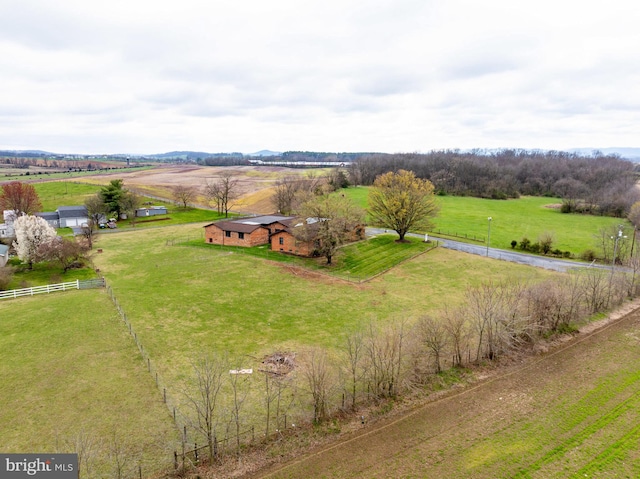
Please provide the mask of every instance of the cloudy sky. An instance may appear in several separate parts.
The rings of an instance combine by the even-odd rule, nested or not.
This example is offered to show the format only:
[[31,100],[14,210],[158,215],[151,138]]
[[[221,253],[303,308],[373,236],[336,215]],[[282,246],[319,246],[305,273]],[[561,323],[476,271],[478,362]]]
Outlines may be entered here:
[[566,149],[577,147],[640,147],[640,1],[627,1],[401,0],[321,0],[179,0],[0,0],[0,149],[39,149],[64,153],[156,153],[174,150],[251,153],[261,149],[286,150],[409,152],[446,148],[521,148]]

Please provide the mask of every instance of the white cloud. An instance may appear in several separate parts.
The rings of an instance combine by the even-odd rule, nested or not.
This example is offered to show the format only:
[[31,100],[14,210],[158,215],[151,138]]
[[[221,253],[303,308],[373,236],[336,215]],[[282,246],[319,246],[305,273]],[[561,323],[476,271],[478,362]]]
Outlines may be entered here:
[[634,2],[555,1],[515,2],[505,0],[473,1],[412,0],[364,2],[329,0],[307,4],[291,0],[224,2],[205,0],[131,0],[106,2],[25,0],[0,2],[0,148],[34,148],[58,151],[150,153],[176,149],[252,152],[261,149],[308,149],[334,151],[425,151],[435,148],[510,147],[563,149],[579,146],[639,146],[634,126],[640,119],[640,36],[635,25],[640,9]]

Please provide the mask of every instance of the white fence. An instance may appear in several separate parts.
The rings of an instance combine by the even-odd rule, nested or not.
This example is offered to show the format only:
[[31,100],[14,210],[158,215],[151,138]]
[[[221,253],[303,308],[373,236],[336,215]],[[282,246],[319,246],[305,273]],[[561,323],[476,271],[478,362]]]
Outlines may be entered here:
[[42,286],[25,288],[6,291],[0,291],[0,299],[16,298],[26,296],[32,296],[38,294],[48,293],[60,291],[64,291],[76,289],[86,289],[104,287],[105,283],[104,278],[88,280],[78,280],[70,282],[61,283]]

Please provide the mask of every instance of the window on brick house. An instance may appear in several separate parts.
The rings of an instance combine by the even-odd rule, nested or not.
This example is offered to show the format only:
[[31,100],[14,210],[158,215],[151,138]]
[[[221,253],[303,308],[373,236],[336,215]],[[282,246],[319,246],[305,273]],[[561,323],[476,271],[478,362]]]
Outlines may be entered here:
[[244,234],[243,232],[239,232],[238,235],[239,235],[239,239],[242,240],[244,239]]
[[279,243],[280,245],[284,245],[284,238],[282,237],[279,238]]
[[230,238],[231,236],[231,232],[229,231],[225,231],[225,237],[226,237]]

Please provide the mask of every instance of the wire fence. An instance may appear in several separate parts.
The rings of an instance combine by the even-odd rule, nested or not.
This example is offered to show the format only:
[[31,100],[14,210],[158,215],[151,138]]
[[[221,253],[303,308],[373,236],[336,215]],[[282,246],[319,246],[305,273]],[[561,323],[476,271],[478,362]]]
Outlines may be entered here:
[[481,243],[486,243],[486,238],[483,236],[476,236],[475,234],[471,234],[454,232],[445,231],[440,229],[431,233],[440,236],[445,236],[457,238],[464,239]]
[[127,315],[121,306],[114,293],[112,288],[106,284],[106,289],[120,316],[136,345],[140,353],[149,373],[154,378],[156,386],[162,394],[163,401],[173,418],[176,427],[178,431],[185,431],[188,423],[188,417],[180,411],[177,401],[170,392],[168,385],[160,373],[158,368],[141,342]]

